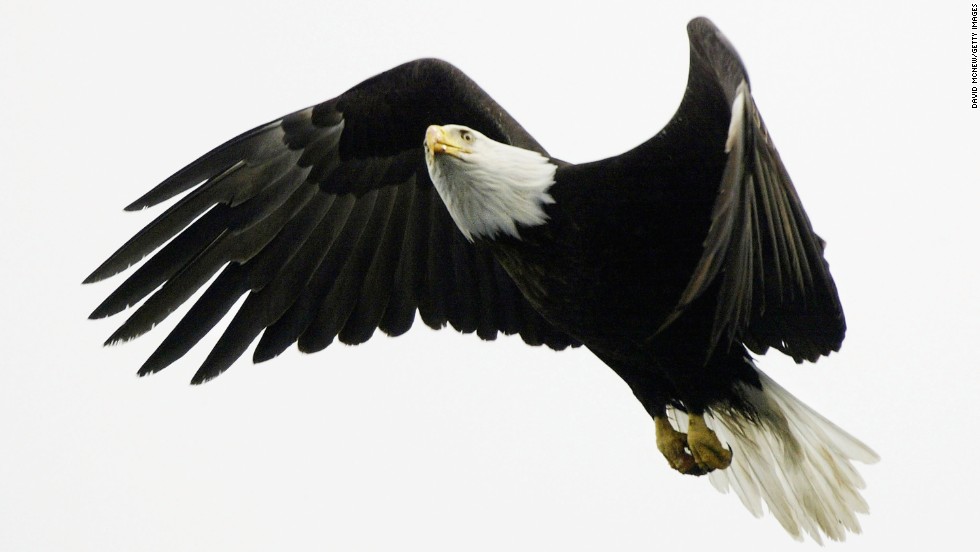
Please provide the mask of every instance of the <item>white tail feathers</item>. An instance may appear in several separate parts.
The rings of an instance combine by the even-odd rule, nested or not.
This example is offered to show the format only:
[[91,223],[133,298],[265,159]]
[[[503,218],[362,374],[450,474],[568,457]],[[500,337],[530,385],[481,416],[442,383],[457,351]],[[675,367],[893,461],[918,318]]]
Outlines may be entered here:
[[[860,533],[857,513],[868,514],[868,505],[859,493],[865,484],[851,461],[872,463],[880,459],[874,451],[806,405],[759,370],[761,389],[740,383],[737,391],[747,403],[754,407],[758,415],[753,419],[732,410],[713,410],[705,413],[706,423],[733,452],[732,464],[726,469],[713,471],[708,477],[714,487],[725,494],[731,489],[757,518],[763,516],[762,501],[786,530],[799,541],[804,531],[820,544],[824,535],[833,540],[844,541],[847,532]],[[686,432],[688,423],[687,414],[675,409],[667,409],[681,432]]]

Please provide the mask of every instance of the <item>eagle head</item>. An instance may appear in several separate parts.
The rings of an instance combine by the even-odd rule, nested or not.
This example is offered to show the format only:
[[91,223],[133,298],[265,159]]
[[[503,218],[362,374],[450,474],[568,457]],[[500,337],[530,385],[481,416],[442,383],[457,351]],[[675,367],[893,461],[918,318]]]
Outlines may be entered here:
[[423,144],[429,175],[435,187],[460,231],[470,241],[480,238],[492,239],[500,235],[507,235],[520,239],[519,228],[543,224],[548,220],[543,205],[556,203],[548,191],[555,182],[557,167],[550,159],[538,153],[495,141],[477,131],[461,125],[428,126]]

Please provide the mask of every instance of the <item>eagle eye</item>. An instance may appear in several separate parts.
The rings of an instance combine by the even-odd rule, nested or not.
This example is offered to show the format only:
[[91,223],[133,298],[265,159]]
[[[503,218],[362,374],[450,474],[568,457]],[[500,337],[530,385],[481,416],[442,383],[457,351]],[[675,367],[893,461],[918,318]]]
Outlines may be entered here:
[[468,131],[463,130],[460,134],[461,138],[466,142],[472,142],[473,138],[472,134]]

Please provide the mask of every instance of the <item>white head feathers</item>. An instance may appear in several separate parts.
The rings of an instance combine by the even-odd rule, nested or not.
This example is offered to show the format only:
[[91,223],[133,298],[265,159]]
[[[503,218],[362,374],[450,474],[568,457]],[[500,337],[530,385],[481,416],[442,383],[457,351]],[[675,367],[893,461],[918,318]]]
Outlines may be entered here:
[[518,225],[531,226],[543,224],[548,220],[542,206],[555,201],[547,191],[553,184],[557,167],[539,153],[497,142],[476,131],[460,125],[430,126],[426,134],[426,160],[430,176],[454,221],[465,237],[471,241],[478,237],[490,239],[502,233],[519,239]]

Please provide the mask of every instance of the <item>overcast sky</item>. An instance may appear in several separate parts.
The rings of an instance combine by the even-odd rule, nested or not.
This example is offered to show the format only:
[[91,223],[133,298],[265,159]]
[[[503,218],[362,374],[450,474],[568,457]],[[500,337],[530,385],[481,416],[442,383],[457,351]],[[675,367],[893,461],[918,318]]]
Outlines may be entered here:
[[821,412],[874,447],[883,461],[863,469],[872,514],[861,519],[866,532],[849,540],[848,551],[936,548],[974,540],[980,475],[976,421],[980,416],[978,237],[980,110],[970,109],[970,3],[899,3],[688,2],[683,9],[651,2],[564,2],[559,10],[492,2],[276,2],[272,9],[245,2],[173,1],[142,9],[134,2],[5,0],[0,5],[0,217],[3,362],[0,371],[0,550],[558,550],[785,549],[793,543],[772,517],[755,520],[734,497],[718,494],[708,482],[673,473],[655,448],[653,424],[623,382],[586,350],[559,353],[527,347],[517,337],[490,342],[421,327],[396,340],[380,336],[359,347],[334,346],[310,357],[292,351],[257,367],[244,358],[218,380],[199,388],[187,385],[217,334],[160,375],[139,380],[134,372],[175,321],[123,347],[100,347],[123,317],[91,322],[85,317],[122,279],[81,287],[80,280],[156,213],[123,213],[121,208],[198,155],[255,125],[334,96],[369,76],[413,58],[432,55],[452,61],[484,87],[554,155],[576,163],[617,154],[654,135],[671,116],[684,90],[688,59],[685,23],[697,14],[711,17],[738,49],[752,77],[754,96],[818,232],[824,238],[850,326],[842,353],[801,368],[774,353],[760,360],[761,368]]

